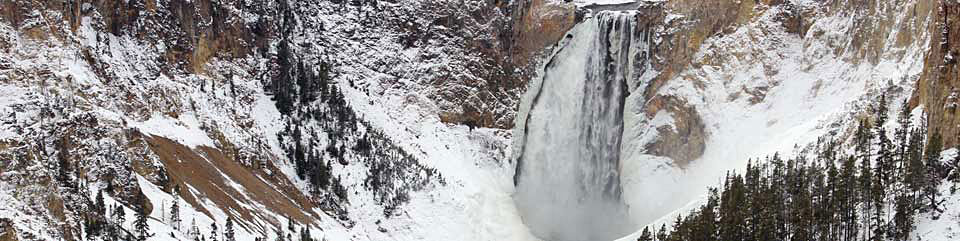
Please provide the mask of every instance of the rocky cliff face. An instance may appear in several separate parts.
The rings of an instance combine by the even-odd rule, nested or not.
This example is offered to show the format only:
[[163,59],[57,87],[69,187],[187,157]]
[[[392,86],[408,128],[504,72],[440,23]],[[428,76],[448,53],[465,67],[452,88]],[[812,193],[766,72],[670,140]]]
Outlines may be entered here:
[[[251,132],[256,93],[263,93],[263,85],[250,73],[259,69],[248,59],[263,58],[277,36],[270,32],[279,23],[272,20],[278,5],[236,3],[220,4],[209,1],[3,1],[2,6],[2,70],[4,123],[1,152],[4,160],[0,168],[4,185],[5,210],[15,210],[15,228],[18,238],[29,240],[60,238],[75,240],[90,234],[96,206],[113,211],[143,207],[147,213],[162,213],[171,207],[150,194],[151,187],[170,194],[178,185],[188,191],[178,194],[191,210],[205,215],[212,224],[224,210],[234,210],[220,218],[233,217],[247,230],[255,230],[254,220],[279,223],[282,216],[305,224],[319,218],[313,202],[288,179],[273,174],[282,172],[276,156],[268,153],[267,137]],[[103,207],[90,192],[107,192],[110,207]],[[251,195],[244,194],[247,190],[259,193]],[[238,81],[234,78],[246,78],[252,81]],[[189,135],[174,138],[176,133]],[[248,206],[255,203],[264,208]]]
[[[503,2],[385,1],[276,2],[147,0],[143,1],[3,1],[0,6],[0,112],[3,116],[0,131],[0,196],[4,218],[15,218],[2,233],[28,240],[61,238],[75,240],[90,234],[89,228],[99,190],[106,194],[109,214],[125,209],[130,221],[136,207],[142,207],[162,224],[172,199],[181,201],[185,212],[204,230],[212,224],[223,225],[230,217],[243,237],[269,236],[289,222],[324,231],[315,234],[344,240],[351,232],[378,233],[388,240],[390,223],[403,227],[405,221],[380,222],[401,214],[414,191],[434,191],[445,182],[435,169],[423,166],[420,160],[432,158],[423,147],[393,140],[402,134],[383,134],[405,128],[391,128],[396,119],[378,119],[377,111],[358,111],[403,93],[406,102],[390,102],[398,107],[424,106],[423,118],[482,126],[510,126],[511,110],[524,82],[508,69],[523,68],[546,41],[512,37],[514,17],[537,11],[551,14],[516,21],[538,26],[543,19],[572,24],[572,7],[549,5],[556,10],[514,6]],[[499,145],[491,132],[482,132],[461,143],[482,142],[491,149]],[[191,240],[194,234],[184,231],[172,237]],[[311,169],[309,176],[299,168]]]
[[[253,49],[266,49],[269,39],[277,37],[273,31],[277,26],[276,15],[279,10],[276,4],[252,4],[241,2],[225,3],[209,1],[180,1],[147,0],[143,1],[65,1],[6,1],[2,3],[4,11],[3,18],[12,27],[24,32],[27,36],[37,39],[47,39],[68,40],[67,32],[76,33],[82,26],[85,18],[89,18],[98,29],[117,36],[132,36],[138,39],[165,45],[160,60],[174,68],[168,69],[202,73],[207,62],[215,56],[238,58],[252,54]],[[254,19],[238,13],[248,13],[258,18]]]
[[[466,68],[459,70],[469,72],[464,74],[446,74],[428,78],[425,82],[437,87],[436,93],[430,96],[442,107],[440,116],[443,121],[484,127],[511,128],[514,122],[516,107],[520,96],[525,90],[529,79],[533,77],[541,60],[549,50],[577,21],[576,9],[573,5],[549,0],[532,0],[528,1],[478,1],[468,16],[454,14],[438,19],[440,25],[446,27],[445,34],[456,36],[468,33],[465,37],[467,54],[477,58],[460,60],[466,63]],[[428,41],[431,36],[410,36]],[[460,44],[454,40],[443,44]]]
[[[344,240],[362,234],[377,240],[414,236],[430,227],[403,232],[416,221],[395,221],[407,215],[437,222],[459,220],[461,227],[472,227],[470,216],[491,210],[460,208],[477,203],[506,203],[512,189],[492,184],[508,179],[513,168],[503,153],[509,136],[498,130],[467,131],[462,125],[511,129],[520,97],[554,48],[588,12],[617,7],[577,7],[569,2],[545,0],[497,1],[370,0],[296,1],[133,0],[129,1],[8,1],[0,3],[0,161],[0,239],[80,239],[97,191],[108,190],[107,201],[125,211],[141,205],[158,217],[176,186],[189,187],[180,197],[205,227],[234,217],[247,235],[268,235],[288,221],[311,223]],[[948,147],[957,145],[957,58],[960,5],[951,0],[906,2],[885,0],[833,1],[766,0],[746,1],[670,0],[630,4],[635,24],[651,31],[644,75],[627,81],[620,166],[627,204],[654,207],[633,192],[651,192],[650,186],[691,187],[663,185],[645,180],[692,178],[697,168],[738,166],[718,160],[744,159],[831,133],[842,139],[849,120],[871,109],[864,101],[885,92],[898,102],[912,95],[910,106],[923,106],[929,115],[928,124],[942,134]],[[515,213],[501,214],[508,223],[458,229],[479,239],[510,239],[516,236],[485,236],[476,230],[494,227],[527,234]],[[404,205],[411,201],[426,206],[446,194],[457,198],[439,200],[451,214],[440,219]],[[492,181],[471,181],[460,169],[491,171]],[[326,175],[309,176],[294,167],[311,162],[310,169]],[[448,180],[471,192],[442,185],[448,181],[441,174],[459,175]]]
[[945,146],[950,147],[959,144],[958,134],[960,130],[960,120],[957,115],[958,98],[960,98],[960,68],[957,63],[958,54],[960,49],[960,4],[954,1],[942,1],[932,7],[934,11],[934,23],[928,27],[932,35],[924,67],[924,71],[917,83],[915,95],[918,99],[912,103],[922,105],[929,115],[928,124],[931,130],[941,135]]
[[[728,65],[736,61],[755,61],[757,55],[770,49],[736,50],[736,46],[719,46],[709,41],[730,35],[763,21],[770,23],[766,35],[781,31],[804,42],[811,51],[831,51],[820,55],[838,56],[848,63],[856,65],[862,63],[877,65],[884,59],[905,59],[917,55],[906,50],[918,43],[924,43],[932,31],[929,20],[936,4],[924,1],[900,6],[886,1],[866,1],[856,4],[846,2],[808,3],[793,1],[723,1],[715,2],[693,1],[669,1],[654,10],[640,10],[655,13],[646,15],[655,17],[637,20],[646,24],[661,25],[658,35],[660,39],[653,47],[653,66],[658,72],[644,88],[637,108],[642,109],[648,119],[654,118],[662,109],[674,115],[679,126],[662,126],[658,139],[646,146],[651,154],[669,157],[682,166],[702,155],[707,131],[696,106],[687,103],[689,97],[677,97],[660,90],[671,81],[678,82],[691,81],[695,88],[706,88],[703,83],[698,83],[691,70]],[[752,105],[763,103],[770,89],[780,85],[776,80],[760,84],[745,84],[741,86],[729,86],[735,89],[728,92],[728,100],[746,99]],[[810,27],[832,19],[844,19],[841,25],[849,25],[849,32],[834,36],[825,36],[828,29],[816,28],[810,33]],[[767,79],[777,79],[778,66],[762,65]],[[743,40],[742,44],[763,43],[765,35]],[[948,93],[939,93],[940,99],[947,99]],[[939,115],[930,115],[937,122],[941,121]],[[920,92],[926,91],[925,87],[919,86]],[[926,66],[927,71],[934,66]]]
[[652,46],[652,68],[655,74],[643,76],[627,100],[622,167],[626,203],[630,204],[633,217],[646,221],[660,217],[659,210],[674,210],[667,203],[684,201],[671,198],[652,198],[643,193],[669,192],[678,197],[686,195],[676,189],[700,189],[718,174],[715,170],[745,165],[745,160],[775,153],[792,153],[819,138],[848,138],[854,120],[874,110],[869,101],[882,93],[891,98],[891,109],[895,109],[917,89],[922,93],[921,73],[928,71],[927,46],[938,31],[930,31],[937,4],[929,1],[903,3],[891,1],[681,1],[647,5],[639,10],[652,17],[638,22],[660,26]]

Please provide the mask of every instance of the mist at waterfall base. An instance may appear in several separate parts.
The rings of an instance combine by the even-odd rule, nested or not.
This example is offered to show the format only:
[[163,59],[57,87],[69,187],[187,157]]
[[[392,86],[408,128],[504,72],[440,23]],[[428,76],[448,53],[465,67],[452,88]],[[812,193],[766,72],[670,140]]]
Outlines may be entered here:
[[514,198],[525,223],[536,236],[548,240],[613,240],[637,229],[622,199],[619,170],[623,124],[624,102],[628,94],[628,82],[638,78],[646,53],[636,48],[647,40],[635,27],[634,15],[623,12],[601,12],[574,27],[558,45],[559,50],[550,58],[539,78],[532,84],[521,110],[519,127],[522,139],[516,177],[517,189]]

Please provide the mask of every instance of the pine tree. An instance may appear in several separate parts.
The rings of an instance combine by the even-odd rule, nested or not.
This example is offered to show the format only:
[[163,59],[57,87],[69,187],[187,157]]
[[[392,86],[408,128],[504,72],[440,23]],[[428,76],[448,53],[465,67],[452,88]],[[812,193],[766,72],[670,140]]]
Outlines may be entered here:
[[93,240],[97,235],[95,220],[94,221],[90,214],[84,216],[85,225],[83,226],[85,231],[87,235],[87,240]]
[[120,226],[122,229],[122,226],[125,221],[125,211],[123,206],[118,206],[114,208],[114,214],[115,218],[114,218],[117,223],[117,226]]
[[733,177],[729,177],[726,185],[721,194],[720,206],[719,235],[721,240],[734,240],[748,236],[745,229],[746,219],[746,215],[745,211],[741,206],[747,202],[743,179],[740,175],[734,175]]
[[656,240],[659,241],[666,241],[668,237],[667,230],[665,224],[662,224],[660,228],[658,230],[656,236]]
[[216,223],[215,222],[211,224],[211,226],[210,241],[215,241],[219,240],[217,238],[219,235],[218,231],[218,227]]
[[235,241],[235,236],[232,217],[228,217],[225,225],[224,232],[224,241]]
[[196,222],[195,218],[194,218],[191,223],[191,226],[190,226],[188,235],[194,239],[199,239],[201,235],[197,225],[196,226]]
[[[713,188],[706,203],[686,216],[678,216],[670,232],[664,225],[656,236],[673,240],[905,240],[910,237],[919,208],[929,206],[931,210],[939,211],[938,182],[949,175],[940,159],[941,139],[934,132],[927,141],[926,127],[910,127],[907,113],[899,116],[895,142],[886,138],[887,134],[882,125],[886,120],[882,97],[876,113],[876,126],[870,127],[862,119],[854,137],[854,152],[850,153],[837,141],[821,139],[810,149],[803,149],[795,158],[786,160],[786,164],[775,155],[764,162],[749,161],[744,175],[728,174],[722,183],[722,188],[718,196]],[[717,224],[717,236],[712,236],[710,224]],[[805,155],[812,152],[815,156],[809,164]],[[879,148],[871,148],[873,143]]]
[[954,156],[949,165],[951,170],[948,175],[948,180],[952,182],[953,183],[953,187],[951,189],[951,194],[955,193],[956,187],[959,182],[960,184],[960,151],[958,151]]
[[714,188],[710,188],[708,199],[705,206],[701,208],[692,234],[694,240],[716,240],[717,229],[716,220],[716,216],[715,210],[719,204],[718,191]]
[[296,231],[296,225],[292,218],[288,217],[288,229],[291,233],[295,233]]
[[[873,221],[875,216],[871,215],[874,208],[873,201],[876,199],[873,192],[874,186],[874,178],[873,167],[871,163],[872,152],[870,142],[873,138],[866,121],[861,119],[855,136],[856,146],[856,150],[859,161],[859,172],[857,184],[857,189],[859,190],[859,200],[862,204],[861,209],[865,215],[863,218],[865,225],[869,230],[873,230],[874,226]],[[873,234],[868,232],[865,235],[869,238]]]
[[149,226],[147,220],[147,215],[142,196],[142,194],[137,195],[138,199],[137,204],[137,216],[134,224],[134,228],[136,236],[136,240],[140,241],[144,241],[148,238],[153,236],[153,234],[149,233]]
[[174,200],[170,209],[170,217],[171,225],[175,231],[180,229],[180,224],[181,222],[180,217],[178,200]]
[[272,81],[273,93],[277,109],[283,114],[289,114],[293,109],[293,104],[295,96],[295,91],[296,66],[295,62],[296,62],[293,51],[288,40],[284,39],[280,41],[280,42],[277,54],[280,74]]
[[840,213],[842,237],[843,240],[854,240],[857,236],[859,228],[858,222],[858,218],[856,210],[857,197],[856,190],[857,192],[856,162],[856,158],[852,156],[844,158],[840,173],[840,182],[837,188],[835,188],[837,197],[837,208]]
[[927,167],[923,162],[921,155],[923,134],[918,127],[916,130],[911,131],[909,144],[906,150],[905,170],[904,183],[911,192],[916,196],[923,189],[925,180],[927,180],[926,175],[928,174]]
[[95,205],[96,205],[95,209],[98,215],[102,217],[105,216],[105,206],[102,188],[101,190],[99,190],[97,195],[95,199]]
[[935,216],[936,215],[944,211],[939,208],[939,187],[945,175],[942,172],[943,168],[940,160],[941,156],[942,143],[939,131],[934,131],[928,143],[925,158],[926,162],[925,163],[927,171],[926,179],[924,183],[923,193],[928,203],[928,208],[933,211]]
[[885,94],[882,94],[878,104],[876,115],[876,123],[874,127],[877,140],[877,144],[878,148],[877,153],[877,167],[874,173],[882,186],[882,187],[886,188],[886,184],[892,183],[893,178],[893,172],[895,171],[894,160],[894,152],[892,152],[893,146],[891,141],[887,135],[884,125],[887,120],[887,111],[886,98]]
[[912,114],[910,110],[909,105],[905,99],[902,105],[901,110],[897,120],[898,126],[895,132],[895,139],[897,147],[896,151],[897,161],[897,169],[902,172],[906,172],[906,167],[908,160],[908,150],[910,139],[911,124]]
[[653,237],[648,227],[644,227],[644,228],[640,236],[637,240],[638,241],[653,241]]
[[312,236],[310,232],[310,229],[308,225],[304,225],[304,227],[301,227],[300,236],[300,241],[313,241]]
[[673,230],[667,239],[667,240],[672,241],[681,241],[690,239],[691,238],[685,235],[686,233],[682,226],[684,223],[684,221],[681,215],[678,215],[673,224],[672,229]]
[[914,230],[913,222],[915,211],[913,196],[908,193],[907,194],[897,195],[894,202],[895,207],[894,222],[893,240],[907,240],[910,233]]
[[179,200],[180,186],[178,184],[174,186],[174,191],[173,195],[174,199],[172,205],[170,209],[170,214],[171,226],[176,230],[180,230],[181,219],[180,217]]
[[813,204],[812,196],[810,194],[808,190],[809,182],[806,181],[805,167],[801,167],[799,170],[801,180],[798,186],[798,190],[795,197],[793,208],[794,212],[791,218],[793,221],[792,240],[813,240],[814,235],[812,230]]
[[111,241],[119,239],[119,232],[118,228],[119,224],[116,221],[115,217],[116,211],[117,206],[111,206],[114,208],[109,209],[105,209],[105,222],[106,220],[105,229],[105,235],[104,240],[107,240]]
[[[71,166],[67,158],[63,156],[58,156],[58,173],[57,178],[64,187],[73,187],[71,179],[70,174],[72,170]],[[66,156],[66,153],[61,154]]]
[[876,239],[883,239],[887,232],[885,210],[884,211],[887,194],[887,188],[892,186],[894,167],[894,154],[891,150],[892,144],[884,127],[887,120],[887,116],[886,95],[882,94],[878,103],[875,115],[876,123],[874,127],[877,144],[876,165],[874,171],[873,186],[871,193],[873,198],[870,202],[874,204],[874,222],[877,224],[873,231],[874,233],[872,236]]
[[873,204],[873,220],[871,221],[874,225],[873,227],[872,240],[884,240],[886,231],[885,222],[886,224],[885,215],[885,209],[884,211],[886,194],[885,187],[883,184],[882,178],[878,176],[873,178],[874,182],[870,192],[872,197],[871,203]]
[[102,190],[99,190],[94,200],[95,200],[94,205],[92,212],[84,215],[84,218],[86,226],[85,226],[88,239],[92,239],[98,236],[102,233],[103,229],[104,222],[106,219],[104,203]]

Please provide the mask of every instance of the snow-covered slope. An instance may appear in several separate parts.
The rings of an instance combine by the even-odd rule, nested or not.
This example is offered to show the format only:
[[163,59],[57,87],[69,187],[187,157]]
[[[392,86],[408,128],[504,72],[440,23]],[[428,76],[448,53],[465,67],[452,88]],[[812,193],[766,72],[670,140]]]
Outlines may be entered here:
[[[95,196],[103,191],[108,223],[119,223],[115,210],[124,210],[122,228],[132,231],[135,209],[145,208],[153,240],[183,240],[200,234],[220,236],[229,218],[240,241],[299,234],[309,226],[312,238],[332,240],[538,240],[537,224],[557,219],[542,208],[575,207],[578,196],[615,194],[613,213],[627,209],[625,220],[576,220],[560,227],[623,224],[620,234],[650,223],[660,223],[699,204],[706,186],[716,184],[727,170],[742,168],[746,160],[773,154],[789,155],[820,137],[849,139],[850,129],[880,93],[887,93],[893,111],[914,96],[919,75],[929,70],[927,49],[937,38],[933,20],[938,1],[870,0],[861,4],[799,0],[777,1],[540,1],[165,1],[106,1],[86,3],[13,0],[0,3],[0,157],[0,239],[11,235],[20,240],[76,240],[90,235],[97,204]],[[942,219],[920,219],[917,234],[925,240],[955,237],[953,207]],[[602,192],[572,188],[557,193],[549,184],[565,183],[567,174],[582,174],[592,187],[616,184]],[[597,83],[583,96],[569,87],[581,87],[592,74],[609,72],[626,91]],[[551,91],[548,103],[520,100],[526,88]],[[169,209],[173,202],[180,204],[180,226],[171,221]],[[598,156],[596,165],[574,165],[580,158]],[[558,194],[551,204],[536,197],[543,194]],[[609,53],[624,54],[613,61],[600,61]],[[560,40],[558,53],[542,48]],[[560,67],[550,66],[549,59],[559,57]],[[613,41],[626,36],[634,37],[630,43]],[[616,16],[615,24],[597,18]],[[599,12],[630,9],[622,14]],[[577,131],[551,129],[588,127]],[[523,186],[523,180],[541,185]]]
[[[747,160],[775,154],[792,155],[801,147],[822,137],[845,138],[854,124],[852,117],[863,114],[870,102],[882,91],[896,97],[890,102],[897,106],[910,97],[917,77],[922,70],[929,35],[924,32],[926,22],[916,20],[921,26],[904,27],[915,15],[902,9],[916,8],[922,2],[904,5],[879,5],[876,12],[889,19],[872,22],[851,17],[865,12],[847,12],[809,2],[797,5],[809,16],[805,35],[790,34],[780,21],[788,6],[757,7],[751,20],[730,30],[707,39],[687,68],[660,88],[655,95],[680,98],[699,113],[707,135],[702,156],[685,165],[663,157],[648,154],[650,143],[656,141],[663,126],[676,125],[676,109],[666,109],[650,113],[648,93],[639,93],[629,96],[626,120],[623,175],[625,196],[638,223],[648,223],[683,206],[703,193],[706,186],[718,184],[727,170],[743,168]],[[856,32],[869,31],[858,24],[894,30],[876,40],[873,60],[850,48],[857,41]],[[906,43],[897,40],[900,31],[916,31],[915,41]]]
[[[505,158],[509,133],[503,130],[474,128],[441,122],[441,113],[463,100],[438,98],[451,89],[477,87],[485,69],[466,66],[490,59],[466,46],[464,31],[485,32],[485,23],[460,18],[433,25],[435,19],[481,7],[455,8],[444,3],[421,1],[415,5],[392,3],[298,2],[228,3],[160,1],[132,1],[127,5],[14,1],[1,4],[6,9],[30,9],[25,14],[6,16],[0,26],[3,54],[0,58],[0,113],[4,114],[0,123],[0,200],[0,221],[13,225],[0,231],[23,240],[53,240],[92,236],[89,221],[100,217],[90,211],[97,193],[104,189],[107,223],[117,225],[116,210],[126,210],[122,229],[133,230],[134,209],[146,208],[152,239],[177,240],[192,238],[193,220],[199,233],[209,238],[216,223],[221,237],[228,218],[232,220],[238,240],[275,239],[277,235],[298,235],[308,226],[314,239],[341,240],[533,240],[512,205],[511,167]],[[330,185],[318,189],[298,172],[301,147],[310,151],[311,163],[331,168]],[[289,95],[300,99],[310,87],[325,89],[310,101],[298,99],[294,109],[283,103]],[[174,199],[180,204],[181,229],[175,230],[169,211]],[[509,111],[509,97],[501,103],[487,103],[482,111]],[[368,16],[376,9],[390,9],[389,17],[376,19]],[[464,82],[432,83],[437,78]],[[182,188],[178,196],[172,191],[177,185]],[[502,17],[482,21],[507,21]],[[413,32],[398,31],[398,25]],[[452,78],[443,73],[461,74]]]

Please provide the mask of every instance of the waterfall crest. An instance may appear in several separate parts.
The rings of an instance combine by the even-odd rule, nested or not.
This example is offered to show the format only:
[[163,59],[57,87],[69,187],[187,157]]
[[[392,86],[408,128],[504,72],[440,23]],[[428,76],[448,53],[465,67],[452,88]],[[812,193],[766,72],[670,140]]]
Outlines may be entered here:
[[647,65],[649,34],[639,26],[635,12],[602,11],[580,23],[571,30],[531,85],[518,117],[518,148],[514,150],[518,166],[514,178],[517,188],[514,198],[525,222],[536,235],[546,240],[610,240],[630,232],[633,226],[627,214],[627,206],[622,202],[619,170],[623,127],[624,102],[629,93],[628,82],[637,81]]

